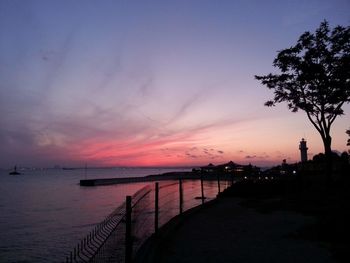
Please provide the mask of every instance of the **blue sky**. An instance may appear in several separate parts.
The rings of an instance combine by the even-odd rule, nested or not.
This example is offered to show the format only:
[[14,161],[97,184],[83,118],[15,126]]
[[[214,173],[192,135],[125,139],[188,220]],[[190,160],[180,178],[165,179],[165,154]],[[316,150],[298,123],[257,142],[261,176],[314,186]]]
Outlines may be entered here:
[[[211,162],[218,163],[230,160],[261,165],[280,163],[283,158],[291,162],[299,160],[298,143],[303,136],[307,139],[311,155],[323,151],[321,139],[303,113],[291,114],[284,103],[272,109],[264,107],[263,103],[273,95],[255,80],[253,75],[273,72],[272,63],[277,51],[292,46],[304,31],[314,31],[325,18],[332,25],[350,25],[350,1],[2,1],[0,4],[0,109],[2,113],[0,119],[1,167],[9,167],[15,164],[27,166],[78,165],[86,163],[93,165],[193,165]],[[336,120],[333,131],[333,148],[339,151],[347,150],[345,129],[349,127],[350,106],[345,105],[346,115]]]

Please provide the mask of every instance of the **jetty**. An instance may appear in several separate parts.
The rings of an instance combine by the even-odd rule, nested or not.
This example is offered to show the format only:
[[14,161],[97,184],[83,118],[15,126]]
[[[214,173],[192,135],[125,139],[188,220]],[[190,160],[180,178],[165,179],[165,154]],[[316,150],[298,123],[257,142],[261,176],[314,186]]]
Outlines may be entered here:
[[243,165],[235,163],[231,160],[230,162],[222,164],[216,166],[210,163],[206,166],[196,168],[191,171],[185,172],[170,172],[161,174],[151,175],[140,177],[108,178],[98,179],[100,178],[92,179],[88,179],[80,180],[80,186],[95,186],[130,183],[145,182],[163,181],[167,180],[188,179],[196,179],[213,180],[217,180],[219,174],[223,178],[230,180],[234,177],[237,179],[248,175],[252,177],[260,175],[260,168],[255,166],[250,165]]
[[135,177],[113,178],[92,179],[88,179],[80,180],[80,186],[99,186],[106,185],[121,184],[128,183],[147,182],[160,181],[182,179],[198,179],[200,178],[200,174],[191,172],[171,172],[167,173],[155,175],[152,175],[140,177]]

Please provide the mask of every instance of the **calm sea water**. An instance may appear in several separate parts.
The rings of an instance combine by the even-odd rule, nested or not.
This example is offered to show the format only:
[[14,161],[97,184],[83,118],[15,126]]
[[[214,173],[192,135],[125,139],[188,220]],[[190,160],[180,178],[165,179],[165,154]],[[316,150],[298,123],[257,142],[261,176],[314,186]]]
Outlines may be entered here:
[[142,176],[152,174],[159,174],[171,171],[186,171],[186,169],[114,168],[113,169],[88,169],[86,175],[84,170],[71,170],[51,169],[30,171],[32,170],[25,170],[22,175],[12,176],[5,170],[0,170],[0,262],[62,262],[67,254],[73,247],[94,225],[102,220],[125,200],[125,195],[131,195],[148,183],[136,183],[94,187],[79,187],[79,179]]

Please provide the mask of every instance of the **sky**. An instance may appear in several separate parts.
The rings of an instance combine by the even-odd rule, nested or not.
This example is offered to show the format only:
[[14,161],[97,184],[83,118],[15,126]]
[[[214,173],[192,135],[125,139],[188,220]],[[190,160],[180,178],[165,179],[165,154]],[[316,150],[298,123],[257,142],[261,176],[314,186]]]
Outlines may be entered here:
[[[229,161],[264,166],[280,164],[284,158],[290,163],[300,161],[299,141],[303,138],[307,139],[309,158],[324,150],[320,137],[303,112],[291,113],[283,103],[273,108],[265,107],[264,102],[273,97],[273,93],[254,79],[254,75],[263,75],[277,70],[271,66],[278,50],[293,46],[304,31],[314,31],[325,18],[332,26],[350,24],[350,2],[345,0],[302,1],[211,1],[207,0],[189,1],[32,1],[0,0],[0,167],[7,168],[17,165],[34,167],[71,166],[180,166],[192,166],[224,163]],[[334,150],[341,152],[347,150],[345,130],[350,127],[350,105],[345,105],[345,114],[335,121],[332,132]]]

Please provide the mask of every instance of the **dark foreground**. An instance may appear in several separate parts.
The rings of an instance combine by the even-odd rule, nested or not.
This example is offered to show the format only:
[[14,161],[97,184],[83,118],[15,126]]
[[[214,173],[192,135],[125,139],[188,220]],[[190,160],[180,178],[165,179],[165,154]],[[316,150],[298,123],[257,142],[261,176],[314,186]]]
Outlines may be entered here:
[[347,197],[346,184],[330,189],[304,189],[297,192],[297,187],[289,182],[286,187],[285,182],[272,183],[255,184],[245,183],[235,187],[220,196],[217,200],[174,219],[162,229],[158,235],[150,239],[141,250],[137,257],[136,262],[350,262],[348,253],[349,245],[349,206],[345,198]]

